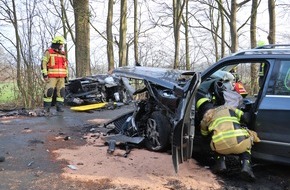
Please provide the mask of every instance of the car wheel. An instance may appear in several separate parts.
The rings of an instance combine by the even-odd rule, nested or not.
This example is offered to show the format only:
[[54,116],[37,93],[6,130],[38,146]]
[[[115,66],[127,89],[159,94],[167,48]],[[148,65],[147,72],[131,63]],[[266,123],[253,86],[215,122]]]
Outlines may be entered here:
[[168,119],[165,115],[158,111],[151,113],[151,115],[147,121],[146,132],[145,145],[149,150],[158,151],[163,151],[168,147],[169,143],[169,137],[171,129],[171,125]]

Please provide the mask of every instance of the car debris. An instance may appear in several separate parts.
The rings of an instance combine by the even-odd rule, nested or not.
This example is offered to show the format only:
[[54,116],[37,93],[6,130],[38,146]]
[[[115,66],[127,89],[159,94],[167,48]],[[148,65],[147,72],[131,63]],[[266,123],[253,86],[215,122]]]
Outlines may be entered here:
[[[121,107],[125,104],[129,104],[132,100],[132,88],[129,83],[128,79],[119,77],[113,75],[105,74],[98,74],[69,80],[65,87],[66,96],[65,94],[65,105],[71,106],[71,110],[78,111],[85,111],[105,109],[109,109],[109,110]],[[10,109],[0,109],[0,117],[8,117],[22,115],[20,116],[40,117],[55,116],[56,114],[52,113],[48,114],[41,109],[37,109],[31,110],[23,108],[16,108]],[[54,106],[56,99],[56,94],[54,94],[52,106]]]
[[27,166],[28,167],[33,166],[31,165],[35,162],[33,161],[32,161],[28,163]]
[[116,142],[115,140],[109,140],[108,144],[108,148],[107,152],[108,154],[112,154],[115,150]]
[[67,167],[73,170],[77,170],[77,167],[73,165],[67,165]]
[[65,141],[67,141],[71,139],[71,137],[70,136],[66,136],[62,139]]
[[127,143],[125,143],[125,152],[123,156],[123,157],[127,158],[129,153],[131,152],[131,149],[129,144]]
[[113,75],[105,74],[99,74],[97,75],[93,75],[69,80],[65,88],[66,93],[65,98],[65,103],[70,106],[86,105],[93,104],[109,102],[113,101],[114,102],[119,102],[126,103],[130,102],[128,91],[125,87],[129,85],[126,84],[127,81]]

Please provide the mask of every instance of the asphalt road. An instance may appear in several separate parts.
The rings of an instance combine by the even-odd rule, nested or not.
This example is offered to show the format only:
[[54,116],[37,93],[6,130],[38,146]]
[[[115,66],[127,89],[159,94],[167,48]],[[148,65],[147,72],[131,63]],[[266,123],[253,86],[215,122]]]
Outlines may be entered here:
[[[52,107],[52,116],[48,117],[34,117],[12,116],[6,117],[2,115],[10,113],[1,113],[0,122],[0,190],[8,190],[12,189],[19,190],[36,189],[34,190],[49,189],[91,189],[89,184],[60,179],[61,168],[68,164],[61,161],[55,161],[54,156],[51,152],[55,149],[71,146],[85,144],[85,140],[81,138],[83,131],[92,124],[88,121],[95,119],[108,120],[114,118],[123,113],[132,109],[132,106],[123,106],[122,109],[106,110],[89,112],[74,112],[67,108],[64,113],[57,113]],[[74,140],[55,141],[56,138],[74,138]]]
[[[81,138],[84,131],[91,127],[90,120],[100,119],[102,121],[111,119],[131,110],[131,105],[111,110],[94,111],[90,113],[84,112],[74,112],[66,108],[64,113],[58,114],[52,109],[55,115],[48,117],[26,117],[20,116],[0,117],[0,190],[21,190],[34,189],[38,190],[59,189],[67,190],[68,189],[121,189],[109,184],[95,184],[98,182],[82,182],[60,178],[61,170],[68,164],[64,161],[57,161],[51,151],[59,148],[85,145],[86,141]],[[281,165],[272,164],[257,162],[253,168],[257,179],[255,183],[247,183],[241,180],[235,175],[228,175],[219,177],[221,183],[224,189],[253,189],[286,190],[290,189],[290,167]],[[62,141],[54,140],[61,137]],[[74,138],[74,141],[64,139],[67,139]]]

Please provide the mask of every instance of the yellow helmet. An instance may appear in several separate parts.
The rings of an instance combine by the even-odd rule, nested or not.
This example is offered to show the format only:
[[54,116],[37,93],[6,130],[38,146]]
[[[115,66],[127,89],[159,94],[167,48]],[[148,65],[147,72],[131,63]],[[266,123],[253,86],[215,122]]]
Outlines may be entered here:
[[198,100],[196,104],[196,109],[198,110],[201,106],[203,104],[206,102],[210,102],[210,99],[208,98],[202,98]]
[[63,44],[67,43],[66,42],[63,36],[55,36],[52,41],[52,43]]

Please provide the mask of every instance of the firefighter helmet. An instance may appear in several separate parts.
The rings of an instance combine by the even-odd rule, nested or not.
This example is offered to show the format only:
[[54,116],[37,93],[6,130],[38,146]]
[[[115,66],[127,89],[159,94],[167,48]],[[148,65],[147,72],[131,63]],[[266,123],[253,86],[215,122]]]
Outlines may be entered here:
[[66,42],[63,36],[55,36],[52,41],[52,43],[59,44],[65,44]]

